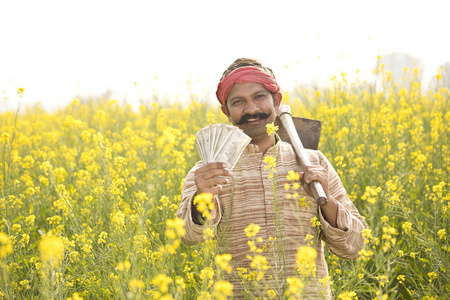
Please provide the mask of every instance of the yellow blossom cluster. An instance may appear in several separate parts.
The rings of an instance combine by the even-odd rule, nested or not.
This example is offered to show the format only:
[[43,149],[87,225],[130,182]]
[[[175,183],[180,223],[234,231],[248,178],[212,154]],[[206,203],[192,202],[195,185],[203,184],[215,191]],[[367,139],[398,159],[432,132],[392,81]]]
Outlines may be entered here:
[[196,205],[197,209],[201,214],[202,212],[202,216],[208,220],[212,219],[211,218],[211,211],[214,210],[215,205],[214,207],[213,195],[210,193],[204,193],[197,195],[194,199],[194,205]]
[[232,256],[229,254],[225,254],[221,255],[217,255],[215,258],[215,262],[220,268],[228,273],[228,274],[231,273],[232,269],[232,268],[229,263],[231,260]]
[[245,232],[248,238],[249,237],[255,237],[258,233],[261,228],[262,227],[256,224],[252,223],[250,225],[245,228]]
[[11,254],[13,251],[12,243],[11,242],[7,234],[3,232],[0,232],[0,258],[2,258],[6,257],[7,254]]
[[39,248],[41,256],[41,260],[49,264],[53,268],[58,267],[62,260],[64,255],[64,245],[63,241],[60,237],[54,236],[50,236],[44,235],[41,240],[39,244]]
[[270,123],[266,125],[267,130],[267,134],[270,136],[272,136],[278,131],[279,127],[275,125],[273,124],[275,123]]
[[307,246],[302,246],[297,249],[296,258],[296,263],[297,271],[300,276],[308,278],[308,277],[317,275],[316,274],[316,264],[317,252],[314,248]]

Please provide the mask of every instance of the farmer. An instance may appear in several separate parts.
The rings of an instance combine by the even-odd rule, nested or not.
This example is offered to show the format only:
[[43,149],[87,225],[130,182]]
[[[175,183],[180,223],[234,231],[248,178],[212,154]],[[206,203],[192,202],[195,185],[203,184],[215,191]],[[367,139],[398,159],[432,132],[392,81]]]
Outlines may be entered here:
[[[181,241],[188,246],[203,242],[204,219],[194,203],[194,198],[203,193],[211,193],[215,204],[209,224],[213,226],[218,248],[223,253],[231,253],[233,270],[228,281],[234,285],[234,298],[252,298],[259,293],[244,275],[257,270],[259,288],[279,298],[288,291],[290,277],[299,277],[305,286],[303,296],[308,299],[331,299],[331,291],[327,282],[328,270],[324,255],[322,240],[334,254],[343,259],[355,259],[365,243],[361,231],[368,226],[349,198],[338,175],[321,151],[306,150],[313,167],[302,168],[291,145],[282,141],[275,133],[276,145],[273,136],[268,135],[266,125],[274,122],[282,97],[279,86],[271,69],[263,66],[258,60],[239,58],[223,74],[216,93],[223,112],[232,124],[238,127],[252,139],[234,168],[230,171],[222,162],[215,162],[204,165],[199,161],[187,175],[182,192],[182,200],[177,215],[185,221],[186,234]],[[312,180],[318,180],[322,185],[329,201],[325,206],[318,206],[308,186]],[[276,157],[276,167],[267,167],[268,157]],[[252,263],[258,253],[254,249],[264,249],[259,255],[266,258],[258,257],[260,264]],[[255,247],[250,251],[249,240],[255,241]],[[313,258],[312,264],[308,262],[306,253]],[[253,238],[250,232],[257,233]]]

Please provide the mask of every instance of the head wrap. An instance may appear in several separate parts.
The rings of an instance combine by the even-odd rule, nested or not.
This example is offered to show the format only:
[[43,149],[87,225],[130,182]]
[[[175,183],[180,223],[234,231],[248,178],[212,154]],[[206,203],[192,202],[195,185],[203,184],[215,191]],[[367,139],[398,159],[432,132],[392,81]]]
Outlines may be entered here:
[[235,83],[260,83],[264,85],[266,89],[273,93],[276,93],[280,91],[280,87],[276,81],[274,77],[262,71],[256,67],[250,66],[246,66],[237,69],[233,71],[221,80],[216,91],[216,95],[219,101],[223,105],[225,105],[228,95]]

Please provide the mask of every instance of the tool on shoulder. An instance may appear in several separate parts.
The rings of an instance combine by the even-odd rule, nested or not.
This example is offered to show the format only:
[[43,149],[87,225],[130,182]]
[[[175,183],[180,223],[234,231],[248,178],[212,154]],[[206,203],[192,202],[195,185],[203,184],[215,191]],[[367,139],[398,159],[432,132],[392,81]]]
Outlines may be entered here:
[[[317,150],[320,137],[321,125],[320,121],[302,118],[292,117],[291,110],[289,105],[280,105],[278,113],[278,117],[275,124],[279,126],[278,134],[282,140],[290,143],[293,147],[302,166],[305,167],[312,165],[306,153],[305,148]],[[319,181],[312,181],[309,186],[319,206],[325,206],[327,203],[327,198],[322,186]]]

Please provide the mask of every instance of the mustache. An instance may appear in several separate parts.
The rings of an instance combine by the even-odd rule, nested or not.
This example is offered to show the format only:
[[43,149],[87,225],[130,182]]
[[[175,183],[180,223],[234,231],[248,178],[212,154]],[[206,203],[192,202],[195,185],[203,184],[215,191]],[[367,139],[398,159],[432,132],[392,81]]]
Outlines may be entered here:
[[257,118],[261,119],[265,119],[271,116],[272,114],[272,112],[269,113],[269,114],[262,112],[251,115],[252,114],[246,114],[240,118],[240,120],[236,122],[237,125],[241,125],[248,121],[248,119]]

